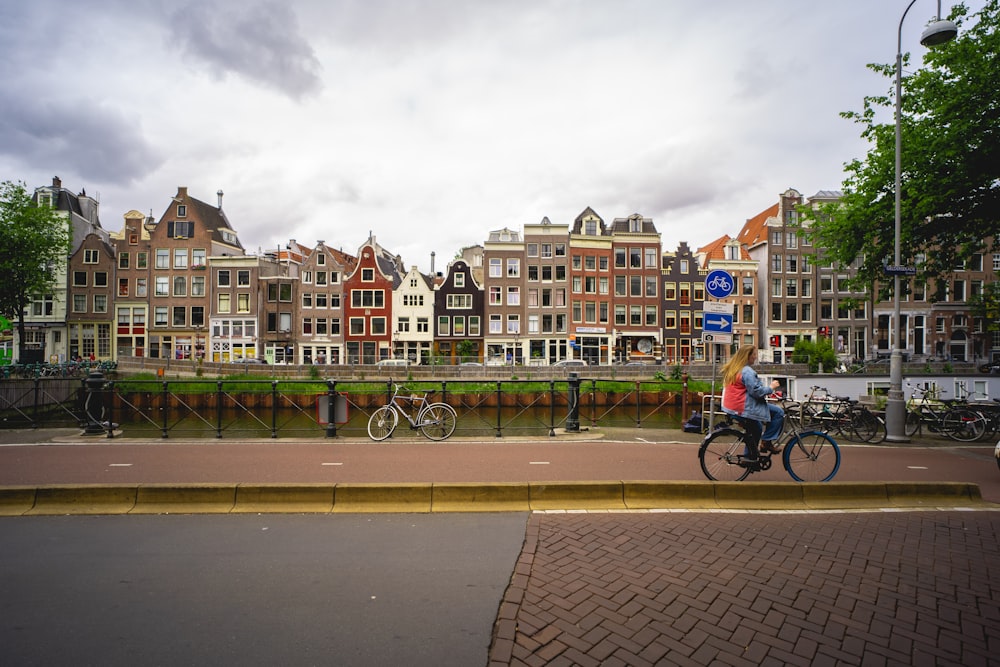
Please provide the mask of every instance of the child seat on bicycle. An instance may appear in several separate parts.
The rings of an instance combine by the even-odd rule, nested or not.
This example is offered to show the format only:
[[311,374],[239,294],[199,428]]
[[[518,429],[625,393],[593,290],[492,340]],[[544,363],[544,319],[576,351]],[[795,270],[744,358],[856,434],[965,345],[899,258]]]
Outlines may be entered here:
[[773,443],[781,434],[784,418],[784,411],[778,406],[767,402],[766,398],[781,386],[775,379],[768,387],[761,381],[751,365],[756,362],[757,352],[753,345],[746,345],[741,347],[722,368],[723,389],[722,408],[726,413],[740,418],[746,431],[749,448],[745,458],[750,461],[758,458],[758,443],[767,453],[777,453]]

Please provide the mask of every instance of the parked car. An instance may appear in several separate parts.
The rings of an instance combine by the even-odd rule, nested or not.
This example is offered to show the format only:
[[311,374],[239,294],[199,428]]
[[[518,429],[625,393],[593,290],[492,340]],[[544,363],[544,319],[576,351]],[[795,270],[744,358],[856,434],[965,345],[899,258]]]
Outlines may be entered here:
[[396,359],[383,359],[376,362],[376,366],[389,366],[393,367],[400,366],[404,367],[409,364],[408,360],[395,358]]
[[996,360],[981,365],[979,368],[980,372],[985,373],[996,374],[1000,374],[1000,360]]
[[235,363],[252,364],[265,364],[269,363],[264,359],[255,357],[245,357],[235,361]]
[[553,367],[585,367],[588,365],[586,361],[581,359],[563,359],[552,364]]

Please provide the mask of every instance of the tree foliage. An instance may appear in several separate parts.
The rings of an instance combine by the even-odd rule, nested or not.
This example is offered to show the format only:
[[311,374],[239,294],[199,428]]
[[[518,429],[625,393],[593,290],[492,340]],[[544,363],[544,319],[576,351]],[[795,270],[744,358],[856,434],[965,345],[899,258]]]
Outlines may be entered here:
[[19,339],[22,347],[18,355],[23,358],[24,332],[24,315],[33,295],[50,293],[58,280],[64,278],[62,271],[69,251],[70,235],[68,220],[50,207],[37,204],[22,182],[3,181],[0,185],[0,283],[0,314],[18,322]]
[[[1000,73],[1000,0],[988,0],[981,11],[970,16],[965,5],[956,5],[950,17],[960,26],[957,39],[925,50],[921,69],[908,72],[909,56],[904,57],[901,103],[901,264],[916,267],[921,280],[946,275],[972,254],[994,250],[1000,218],[1000,95],[996,94]],[[872,145],[867,157],[846,163],[842,202],[803,212],[815,246],[824,249],[826,258],[843,267],[859,259],[858,285],[869,285],[883,275],[883,265],[893,264],[895,205],[895,64],[872,64],[868,67],[891,81],[888,95],[865,97],[863,111],[840,114],[864,127],[861,136]],[[888,109],[890,122],[878,122]]]
[[831,372],[837,367],[838,359],[830,341],[822,337],[817,340],[808,340],[804,338],[798,338],[795,343],[791,358],[792,363],[809,363],[810,372],[818,372],[820,363],[826,372]]

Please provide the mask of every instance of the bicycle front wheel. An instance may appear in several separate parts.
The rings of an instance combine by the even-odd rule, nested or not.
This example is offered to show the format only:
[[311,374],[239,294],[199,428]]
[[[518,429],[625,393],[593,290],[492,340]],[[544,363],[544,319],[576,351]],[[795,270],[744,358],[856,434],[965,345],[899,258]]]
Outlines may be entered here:
[[[878,418],[869,411],[865,409],[853,413],[851,419],[851,429],[858,441],[865,442],[877,442],[884,438],[884,428],[880,429],[880,424]],[[881,431],[882,438],[876,439],[880,434]]]
[[907,437],[911,437],[920,432],[922,419],[921,414],[911,410],[906,411],[904,426],[904,435]]
[[707,436],[699,448],[698,455],[702,471],[709,480],[716,481],[740,481],[746,478],[750,472],[749,468],[738,464],[747,451],[743,432],[734,429],[722,428]]
[[796,434],[786,443],[783,454],[783,463],[786,470],[794,480],[804,482],[829,481],[837,474],[841,460],[841,455],[839,447],[835,440],[826,434],[818,431],[809,431]]
[[399,417],[396,410],[388,406],[382,406],[375,410],[369,418],[367,430],[371,439],[375,441],[381,441],[390,436],[396,427]]
[[448,404],[440,402],[427,405],[419,414],[417,420],[421,433],[430,440],[443,440],[451,436],[457,425],[457,412]]

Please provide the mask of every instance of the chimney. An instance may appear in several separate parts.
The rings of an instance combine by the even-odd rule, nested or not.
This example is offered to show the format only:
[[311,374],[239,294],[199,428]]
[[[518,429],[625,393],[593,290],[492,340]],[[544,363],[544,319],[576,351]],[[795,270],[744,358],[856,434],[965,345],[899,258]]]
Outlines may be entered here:
[[431,275],[435,275],[435,252],[431,250],[430,256],[431,262],[430,271]]
[[179,185],[178,190],[176,197],[179,198],[183,198],[187,197],[187,187],[185,186],[180,186]]
[[62,185],[61,184],[61,180],[58,176],[54,176],[52,182],[52,187],[55,189],[61,189]]
[[223,197],[224,194],[222,188],[217,191],[218,205],[218,207],[221,211],[222,207]]

